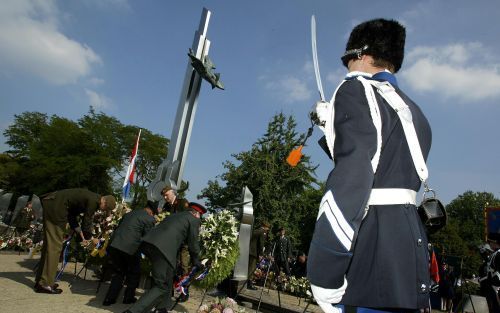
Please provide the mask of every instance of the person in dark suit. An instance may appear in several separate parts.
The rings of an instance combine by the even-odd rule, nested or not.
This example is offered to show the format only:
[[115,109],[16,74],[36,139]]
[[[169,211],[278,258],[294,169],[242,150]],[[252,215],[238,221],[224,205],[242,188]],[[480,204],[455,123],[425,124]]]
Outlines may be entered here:
[[[35,292],[40,293],[58,294],[62,292],[54,282],[65,233],[66,225],[68,223],[74,234],[81,239],[84,245],[88,245],[91,241],[97,244],[98,240],[91,237],[91,229],[95,212],[99,209],[109,211],[115,208],[116,200],[113,195],[101,196],[84,188],[75,188],[56,191],[42,196],[43,216],[43,223],[44,229],[42,253],[39,263],[35,280]],[[78,219],[83,213],[82,225],[80,227]]]
[[189,202],[185,199],[178,197],[178,192],[170,186],[167,186],[163,188],[161,193],[165,201],[165,203],[162,210],[171,213],[175,213],[187,210],[189,209]]
[[167,312],[172,305],[171,296],[174,274],[174,269],[176,265],[179,249],[184,242],[187,242],[193,265],[202,268],[199,258],[200,249],[199,242],[199,232],[201,224],[200,217],[207,211],[202,205],[192,202],[189,205],[189,211],[178,212],[169,216],[145,235],[140,249],[148,258],[152,264],[152,270],[153,286],[132,306],[125,313],[131,313],[150,312],[147,310],[156,305],[156,312],[159,313]]
[[[171,214],[184,211],[189,209],[189,203],[186,199],[178,197],[178,193],[184,191],[185,189],[180,190],[176,190],[169,186],[163,188],[161,193],[165,201],[165,203],[163,207],[163,211],[169,212]],[[188,248],[186,244],[182,244],[179,255],[180,265],[177,270],[181,276],[187,275],[189,272],[191,267],[190,260],[190,256]],[[187,291],[186,294],[182,294],[178,302],[186,302],[189,298],[189,294]]]
[[275,260],[277,269],[277,275],[283,270],[287,276],[290,276],[290,268],[289,264],[291,260],[292,256],[292,246],[289,238],[285,236],[286,231],[284,227],[280,227],[279,231],[279,235],[276,239],[274,255]]
[[247,288],[253,290],[258,289],[253,286],[254,273],[256,269],[257,264],[259,257],[263,255],[267,234],[270,228],[270,224],[267,222],[262,222],[261,228],[256,229],[252,232],[252,236],[250,240],[249,252],[248,275]]
[[103,302],[104,307],[115,303],[125,279],[126,288],[124,293],[123,304],[130,304],[136,302],[135,291],[139,283],[140,275],[140,255],[138,249],[142,241],[142,237],[151,229],[153,228],[156,222],[154,215],[158,214],[158,204],[149,200],[143,210],[134,210],[124,215],[117,228],[113,233],[108,250],[108,253],[112,262],[114,271],[109,289]]
[[292,264],[291,273],[291,274],[297,278],[301,278],[306,276],[307,272],[307,256],[304,252],[300,251],[297,255],[295,262]]

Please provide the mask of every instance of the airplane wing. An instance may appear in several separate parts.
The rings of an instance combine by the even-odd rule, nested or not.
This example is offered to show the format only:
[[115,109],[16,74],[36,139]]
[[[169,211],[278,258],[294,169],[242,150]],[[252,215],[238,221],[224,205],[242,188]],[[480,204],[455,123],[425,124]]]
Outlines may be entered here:
[[207,68],[211,69],[215,69],[216,68],[215,65],[208,56],[209,55],[205,56],[204,66]]

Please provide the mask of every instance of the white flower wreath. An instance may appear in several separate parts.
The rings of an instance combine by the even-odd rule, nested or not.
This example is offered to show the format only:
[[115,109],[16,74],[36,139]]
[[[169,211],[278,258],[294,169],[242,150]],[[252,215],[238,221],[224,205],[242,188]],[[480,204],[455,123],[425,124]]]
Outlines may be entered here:
[[211,262],[211,267],[207,276],[196,284],[203,288],[212,288],[229,276],[234,267],[239,255],[238,228],[238,222],[231,211],[224,209],[209,216],[203,220],[200,232],[200,236],[202,244],[201,251],[201,259],[209,259]]

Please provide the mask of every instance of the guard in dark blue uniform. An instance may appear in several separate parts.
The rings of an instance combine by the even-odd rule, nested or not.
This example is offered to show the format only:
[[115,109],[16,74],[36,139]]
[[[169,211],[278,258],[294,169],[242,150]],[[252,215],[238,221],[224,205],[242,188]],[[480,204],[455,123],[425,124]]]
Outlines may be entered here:
[[404,55],[405,28],[395,20],[376,19],[358,25],[352,31],[342,60],[349,72],[347,76],[337,89],[331,101],[318,103],[315,109],[320,121],[324,122],[320,127],[325,134],[319,143],[332,159],[335,165],[327,180],[326,192],[321,202],[309,254],[307,272],[315,299],[325,312],[341,312],[352,307],[359,312],[385,310],[393,312],[418,310],[429,306],[429,287],[430,283],[426,234],[416,208],[416,194],[427,177],[427,168],[425,164],[431,145],[431,130],[427,120],[418,106],[400,90],[394,75],[401,67]]
[[138,249],[142,241],[142,237],[151,229],[153,228],[156,222],[154,215],[158,213],[158,204],[150,201],[149,200],[143,210],[134,210],[124,215],[117,228],[113,233],[108,250],[113,266],[114,271],[109,289],[103,302],[104,307],[115,303],[124,283],[126,287],[124,294],[123,303],[128,304],[136,302],[135,291],[139,284],[140,276],[140,254]]

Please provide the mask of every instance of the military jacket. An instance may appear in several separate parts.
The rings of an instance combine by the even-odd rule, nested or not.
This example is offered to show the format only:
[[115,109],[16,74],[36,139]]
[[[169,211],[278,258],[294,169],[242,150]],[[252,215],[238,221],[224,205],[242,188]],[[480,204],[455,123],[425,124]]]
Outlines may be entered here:
[[33,209],[31,209],[28,207],[24,207],[19,213],[16,217],[12,223],[12,225],[18,228],[22,229],[26,229],[30,227],[31,223],[34,219],[35,218]]
[[[44,209],[44,218],[49,218],[52,222],[63,226],[67,223],[69,223],[71,228],[78,232],[81,230],[87,233],[92,233],[93,216],[99,207],[100,196],[97,194],[86,189],[80,188],[75,188],[73,189],[66,189],[53,192],[42,196],[42,201]],[[83,213],[82,225],[80,226],[78,220],[79,216]]]
[[[390,308],[421,309],[429,306],[429,260],[426,235],[415,206],[408,204],[384,205],[367,205],[372,188],[398,188],[419,191],[421,183],[415,168],[401,123],[397,114],[375,89],[374,93],[382,121],[381,132],[381,151],[378,166],[375,173],[371,162],[377,150],[377,133],[371,114],[363,85],[354,75],[345,79],[338,88],[331,102],[335,108],[334,123],[335,137],[334,148],[323,147],[333,159],[335,165],[328,177],[310,248],[307,269],[307,275],[311,284],[328,289],[339,289],[347,279],[347,289],[340,303],[346,305],[375,308]],[[410,108],[423,157],[427,158],[431,143],[431,130],[427,120],[418,106],[395,85],[396,91]]]
[[287,261],[289,257],[290,259],[292,256],[292,248],[291,243],[289,238],[285,236],[281,237],[281,236],[277,238],[276,239],[276,243],[275,250],[274,254],[276,259],[280,261]]
[[165,219],[152,229],[143,237],[143,241],[151,244],[157,247],[162,253],[170,264],[175,268],[177,263],[177,256],[179,249],[183,242],[187,242],[188,248],[193,264],[195,265],[199,263],[199,254],[200,250],[199,241],[199,232],[201,224],[201,220],[195,217],[188,211],[182,211],[184,212],[174,213]]
[[151,216],[143,209],[137,209],[125,214],[121,220],[119,225],[113,233],[110,246],[131,255],[136,253],[142,241],[142,237],[151,229],[155,226],[155,218]]
[[174,201],[173,205],[167,202],[166,202],[163,207],[163,210],[168,212],[172,214],[172,213],[176,213],[188,210],[189,206],[189,202],[186,199],[180,198],[177,197]]

